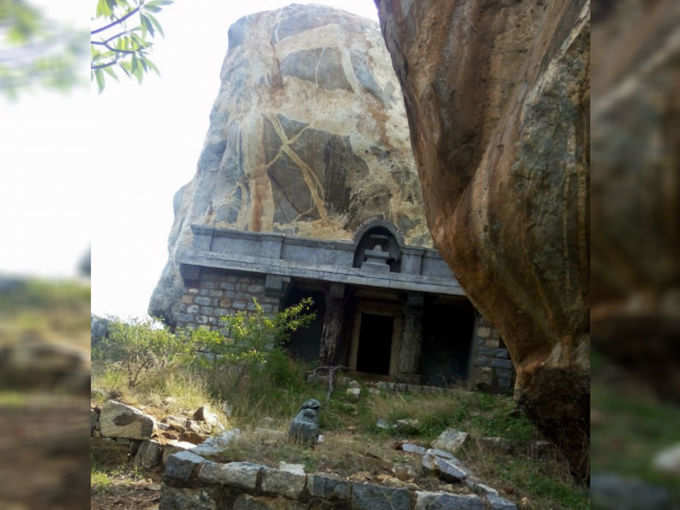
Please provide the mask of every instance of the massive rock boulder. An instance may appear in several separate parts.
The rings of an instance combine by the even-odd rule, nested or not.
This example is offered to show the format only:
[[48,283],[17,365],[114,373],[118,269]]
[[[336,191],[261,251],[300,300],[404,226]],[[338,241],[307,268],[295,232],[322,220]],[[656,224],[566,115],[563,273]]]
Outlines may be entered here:
[[149,313],[173,323],[172,306],[178,302],[181,286],[174,256],[178,248],[191,244],[191,224],[255,231],[280,232],[323,239],[351,239],[358,226],[372,217],[382,217],[398,225],[408,243],[429,246],[432,242],[424,219],[422,197],[412,154],[402,94],[377,23],[324,6],[294,4],[279,10],[257,13],[240,19],[229,28],[229,50],[222,67],[220,91],[210,114],[210,126],[194,178],[178,191],[174,199],[175,220],[169,238],[169,260],[151,301]]
[[590,0],[463,1],[417,0],[377,0],[383,34],[403,90],[413,146],[422,186],[427,220],[436,247],[449,264],[476,307],[499,329],[517,370],[515,394],[531,418],[566,453],[575,477],[586,481],[589,470],[589,327],[588,304],[589,280],[589,94]]
[[675,0],[606,2],[601,0],[593,4],[593,50],[592,221],[594,236],[592,246],[592,313],[593,341],[598,349],[612,357],[652,386],[663,397],[680,403],[680,276],[680,97],[677,92],[680,79],[680,4]]

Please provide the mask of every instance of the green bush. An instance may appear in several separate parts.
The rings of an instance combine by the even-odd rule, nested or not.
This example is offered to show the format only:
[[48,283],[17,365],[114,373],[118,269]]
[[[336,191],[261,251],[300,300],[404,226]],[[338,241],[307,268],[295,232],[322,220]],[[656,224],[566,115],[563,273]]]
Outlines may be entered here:
[[255,308],[254,312],[242,312],[222,317],[221,321],[223,326],[221,330],[212,330],[205,328],[183,332],[183,336],[188,339],[187,343],[200,354],[194,358],[194,362],[203,368],[211,368],[215,378],[218,372],[226,370],[235,375],[234,387],[238,387],[244,377],[248,374],[278,378],[281,384],[289,383],[295,376],[286,372],[291,366],[283,349],[293,332],[302,327],[306,327],[316,316],[309,312],[313,303],[311,298],[307,298],[271,317],[266,314],[260,304],[253,298]]
[[93,349],[92,355],[93,361],[107,361],[115,363],[124,369],[127,375],[127,383],[129,388],[133,388],[139,384],[140,380],[149,375],[152,371],[161,370],[182,362],[190,351],[191,346],[186,343],[181,335],[176,335],[161,327],[155,327],[151,320],[134,320],[129,323],[115,320],[110,323],[108,336],[100,341]]

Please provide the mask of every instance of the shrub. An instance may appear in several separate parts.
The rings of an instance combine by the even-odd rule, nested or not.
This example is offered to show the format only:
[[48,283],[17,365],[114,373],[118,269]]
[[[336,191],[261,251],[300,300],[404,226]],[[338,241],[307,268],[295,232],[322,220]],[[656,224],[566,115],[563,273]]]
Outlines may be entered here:
[[[205,328],[181,332],[198,355],[193,356],[193,364],[209,377],[214,393],[221,398],[232,397],[238,388],[245,406],[269,405],[259,400],[264,392],[273,397],[283,398],[281,392],[289,392],[300,387],[305,379],[301,365],[292,362],[284,348],[293,332],[308,325],[316,316],[309,311],[313,303],[310,297],[272,316],[266,315],[257,300],[253,299],[255,311],[241,312],[221,318],[222,327],[219,331]],[[257,385],[262,391],[253,391]]]
[[129,323],[115,320],[110,323],[108,336],[103,339],[93,348],[92,357],[94,361],[110,361],[116,363],[126,371],[128,388],[133,388],[138,385],[141,379],[154,370],[164,369],[183,360],[190,347],[185,343],[183,338],[153,324],[151,320],[134,320]]

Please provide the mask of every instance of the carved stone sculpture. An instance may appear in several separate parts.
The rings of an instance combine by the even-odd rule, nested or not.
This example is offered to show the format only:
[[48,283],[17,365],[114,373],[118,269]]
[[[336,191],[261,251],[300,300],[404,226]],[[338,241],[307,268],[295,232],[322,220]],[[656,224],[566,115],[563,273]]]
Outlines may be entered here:
[[315,399],[309,399],[303,403],[298,413],[292,421],[289,430],[289,440],[301,444],[313,447],[316,443],[319,432],[319,413],[321,405],[319,401]]

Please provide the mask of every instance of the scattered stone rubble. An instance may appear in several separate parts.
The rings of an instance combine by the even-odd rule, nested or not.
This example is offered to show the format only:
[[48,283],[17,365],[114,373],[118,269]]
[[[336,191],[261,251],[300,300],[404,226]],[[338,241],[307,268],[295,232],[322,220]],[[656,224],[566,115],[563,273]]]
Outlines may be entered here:
[[[169,456],[177,452],[190,451],[207,457],[217,454],[226,448],[228,444],[240,434],[239,429],[226,430],[213,411],[206,404],[195,411],[191,419],[169,415],[159,421],[137,408],[115,400],[109,400],[100,408],[95,406],[90,408],[90,436],[112,440],[127,445],[134,464],[145,469],[152,469],[167,462]],[[216,432],[221,433],[215,437],[211,435]]]
[[[428,448],[408,442],[398,444],[403,452],[421,456],[422,469],[450,484],[442,487],[467,493],[423,490],[413,482],[418,473],[409,463],[394,463],[390,473],[377,476],[379,484],[368,482],[372,478],[356,472],[348,481],[327,473],[305,473],[303,465],[281,462],[278,468],[247,462],[218,463],[210,460],[224,450],[240,433],[239,429],[226,430],[207,406],[200,407],[190,419],[170,415],[158,421],[135,407],[110,399],[102,408],[93,407],[90,414],[91,434],[128,445],[134,464],[142,469],[153,469],[163,464],[164,470],[160,510],[231,508],[245,510],[263,510],[308,508],[374,510],[432,510],[445,508],[455,510],[511,510],[517,508],[515,504],[501,497],[497,491],[477,480],[452,452],[460,449],[469,436],[464,432],[448,429]],[[221,431],[216,437],[200,436],[204,430]],[[188,430],[195,442],[170,438],[186,436]]]
[[[403,451],[422,456],[422,468],[449,483],[452,491],[459,489],[464,493],[422,490],[412,481],[418,476],[413,466],[405,463],[394,463],[391,474],[384,474],[377,477],[380,484],[370,483],[370,473],[356,472],[348,480],[326,473],[314,473],[306,474],[302,465],[292,465],[281,462],[278,469],[250,462],[216,463],[199,454],[200,447],[170,455],[166,463],[161,501],[159,510],[177,510],[187,508],[215,509],[222,508],[269,510],[306,508],[374,510],[433,510],[437,509],[466,510],[516,510],[516,505],[500,496],[498,491],[486,485],[470,474],[469,470],[449,451],[439,448],[427,448],[406,442],[400,445]],[[467,436],[464,432],[447,430],[435,441],[438,445],[459,449]]]

